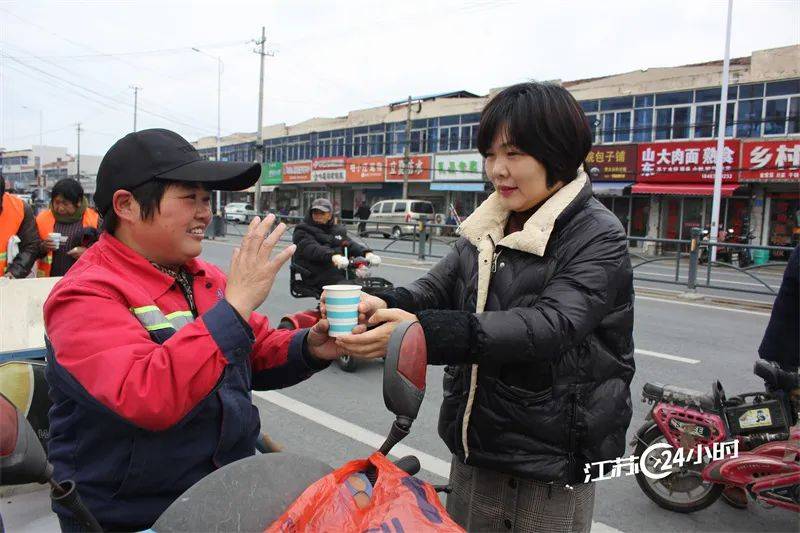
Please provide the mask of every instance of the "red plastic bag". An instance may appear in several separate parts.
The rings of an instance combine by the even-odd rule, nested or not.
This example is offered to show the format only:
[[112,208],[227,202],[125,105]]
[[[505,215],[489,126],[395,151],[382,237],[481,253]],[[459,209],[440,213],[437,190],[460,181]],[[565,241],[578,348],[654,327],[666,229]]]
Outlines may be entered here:
[[[377,451],[367,459],[351,461],[308,487],[292,505],[267,529],[265,533],[290,533],[310,531],[317,531],[397,533],[426,532],[459,533],[465,531],[448,516],[432,486],[407,474]],[[370,463],[378,470],[378,477],[368,505],[362,509],[357,506],[350,492],[344,485],[344,481],[353,474],[366,470]]]

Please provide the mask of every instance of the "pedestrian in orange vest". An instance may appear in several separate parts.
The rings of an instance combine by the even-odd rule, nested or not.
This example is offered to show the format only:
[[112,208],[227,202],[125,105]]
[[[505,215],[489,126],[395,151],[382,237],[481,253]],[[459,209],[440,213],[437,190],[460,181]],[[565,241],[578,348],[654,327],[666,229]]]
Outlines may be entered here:
[[37,277],[63,276],[89,246],[97,240],[99,221],[98,213],[89,207],[82,187],[76,179],[66,178],[57,182],[52,189],[49,209],[42,211],[35,219],[42,242],[39,261],[37,263]]
[[[28,276],[39,254],[40,244],[33,213],[31,207],[17,196],[5,192],[5,180],[0,175],[0,276],[8,278],[24,278]],[[20,240],[18,247],[19,251],[13,259],[9,261],[8,251],[10,239],[16,236]]]

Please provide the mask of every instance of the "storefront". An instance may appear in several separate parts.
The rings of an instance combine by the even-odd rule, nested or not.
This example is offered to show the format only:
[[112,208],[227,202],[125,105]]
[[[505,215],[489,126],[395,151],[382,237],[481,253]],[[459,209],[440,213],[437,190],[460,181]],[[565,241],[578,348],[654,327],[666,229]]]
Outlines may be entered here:
[[[631,190],[635,198],[649,199],[649,208],[644,208],[645,200],[640,201],[642,212],[648,211],[651,223],[648,234],[666,239],[689,239],[692,227],[708,228],[711,224],[711,217],[716,149],[716,141],[690,141],[686,142],[647,143],[638,145],[637,179]],[[719,223],[721,230],[732,228],[737,236],[747,233],[749,226],[750,198],[749,189],[740,185],[737,171],[740,153],[740,140],[726,140],[723,155],[722,198]],[[662,250],[672,250],[675,246],[662,246]],[[637,226],[641,227],[642,222],[637,220]]]
[[[774,141],[751,141],[743,143],[742,171],[740,181],[751,184],[754,192],[755,202],[753,213],[754,226],[759,230],[757,237],[763,245],[784,246],[797,246],[800,242],[800,140],[791,139]],[[772,259],[786,259],[784,252],[772,252]]]
[[[650,201],[646,198],[632,196],[630,192],[636,173],[637,150],[635,144],[595,146],[587,156],[585,166],[592,182],[594,196],[618,217],[628,235],[645,237],[647,233],[647,221],[649,217]],[[639,243],[632,240],[631,247],[637,247]]]
[[436,212],[442,214],[440,222],[454,224],[456,215],[462,220],[471,214],[488,196],[492,190],[491,184],[486,180],[483,170],[483,159],[479,152],[463,152],[450,154],[439,154],[435,155],[433,178],[430,189],[444,195],[441,207],[436,206]]

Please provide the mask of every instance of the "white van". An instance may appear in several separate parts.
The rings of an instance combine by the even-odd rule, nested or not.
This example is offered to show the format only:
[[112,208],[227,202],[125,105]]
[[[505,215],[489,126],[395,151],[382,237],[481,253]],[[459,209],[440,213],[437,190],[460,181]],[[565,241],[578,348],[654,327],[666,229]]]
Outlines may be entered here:
[[[378,202],[371,207],[371,213],[369,219],[368,230],[382,231],[387,238],[390,234],[393,238],[399,238],[404,234],[413,233],[413,227],[407,224],[414,224],[423,215],[432,223],[435,217],[435,212],[433,203],[426,201],[408,199],[406,200],[386,200]],[[377,222],[377,227],[373,225]]]

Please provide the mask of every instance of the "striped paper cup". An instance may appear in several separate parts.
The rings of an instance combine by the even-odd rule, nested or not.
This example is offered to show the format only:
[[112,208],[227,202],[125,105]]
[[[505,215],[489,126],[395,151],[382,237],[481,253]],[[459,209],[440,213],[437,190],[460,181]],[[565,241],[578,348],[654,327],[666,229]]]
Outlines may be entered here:
[[327,317],[330,325],[329,336],[336,337],[351,334],[352,330],[358,323],[358,307],[361,297],[361,286],[355,285],[328,285],[323,287],[326,292],[326,297],[325,302]]

